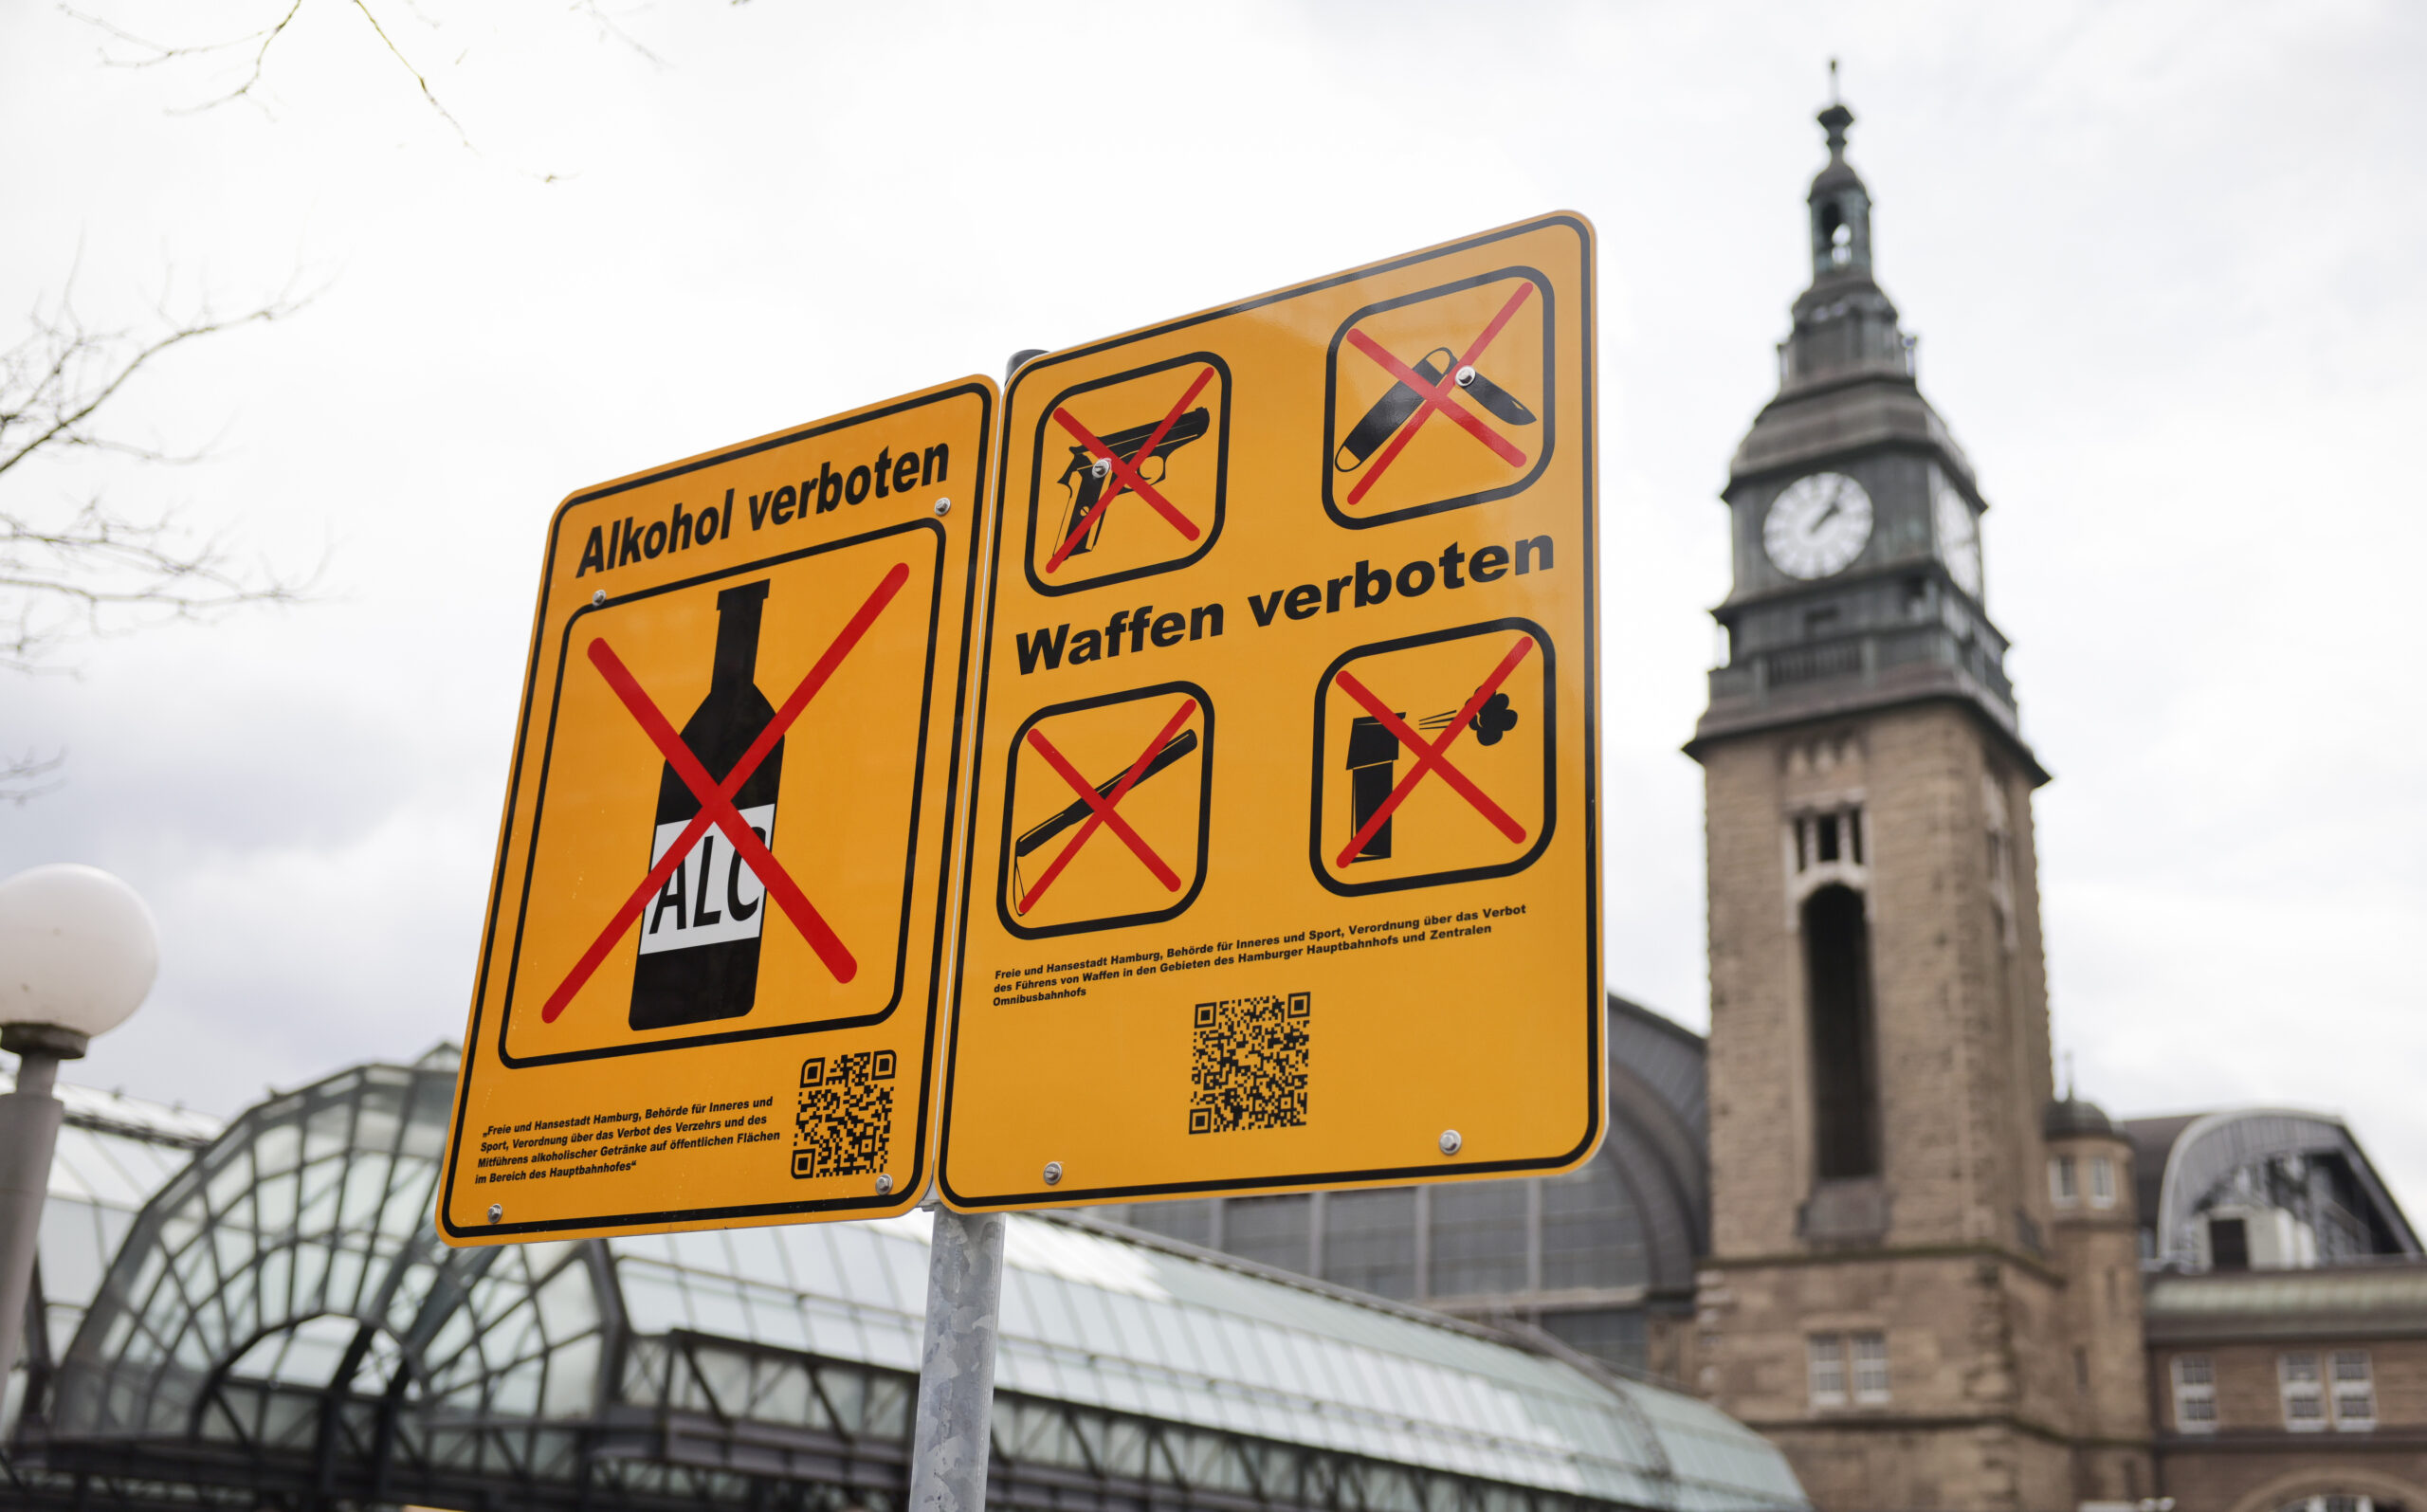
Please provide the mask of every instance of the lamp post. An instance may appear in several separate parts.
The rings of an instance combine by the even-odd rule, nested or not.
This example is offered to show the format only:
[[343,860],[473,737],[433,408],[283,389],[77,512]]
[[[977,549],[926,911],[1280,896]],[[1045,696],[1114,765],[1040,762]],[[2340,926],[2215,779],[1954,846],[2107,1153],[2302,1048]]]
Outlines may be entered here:
[[149,908],[127,884],[108,872],[79,865],[51,865],[21,872],[0,883],[0,1048],[20,1056],[14,1090],[0,1097],[0,1378],[14,1365],[20,1349],[49,1172],[64,1109],[53,1094],[59,1061],[82,1057],[91,1037],[118,1026],[144,1000],[157,974],[157,931]]

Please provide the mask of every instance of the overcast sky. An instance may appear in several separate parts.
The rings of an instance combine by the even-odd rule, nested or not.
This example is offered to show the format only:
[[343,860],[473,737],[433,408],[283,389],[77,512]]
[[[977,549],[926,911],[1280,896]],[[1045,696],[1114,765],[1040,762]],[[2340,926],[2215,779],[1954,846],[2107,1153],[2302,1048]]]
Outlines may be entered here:
[[[0,817],[0,870],[72,858],[124,874],[161,917],[165,966],[152,1003],[72,1075],[224,1113],[365,1056],[407,1057],[463,1029],[546,517],[576,486],[1080,340],[1558,208],[1599,227],[1612,987],[1698,1029],[1707,1022],[1700,770],[1678,752],[1701,708],[1728,565],[1720,488],[1731,450],[1776,384],[1773,349],[1808,271],[1802,215],[1834,54],[1874,202],[1877,275],[1921,339],[1921,382],[1980,469],[1990,611],[2009,635],[2026,734],[2057,779],[2036,800],[2055,1034],[2087,1095],[2124,1114],[2260,1102],[2339,1110],[2427,1221],[2427,759],[2418,581],[2427,525],[2418,439],[2427,424],[2427,9],[2388,5],[1322,5],[892,6],[605,0],[612,27],[563,3],[373,5],[453,125],[348,3],[305,0],[245,100],[195,111],[246,81],[249,49],[126,69],[141,50],[52,5],[0,7],[0,311],[12,319],[69,289],[87,320],[139,328],[155,307],[243,309],[295,282],[319,294],[300,315],[178,352],[123,395],[126,429],[211,455],[176,470],[99,462],[9,475],[0,505],[40,513],[98,492],[136,515],[170,506],[294,570],[328,556],[319,603],[77,647],[55,676],[0,681],[0,748],[66,752],[64,787]],[[126,33],[192,45],[272,23],[289,1],[79,4]]]

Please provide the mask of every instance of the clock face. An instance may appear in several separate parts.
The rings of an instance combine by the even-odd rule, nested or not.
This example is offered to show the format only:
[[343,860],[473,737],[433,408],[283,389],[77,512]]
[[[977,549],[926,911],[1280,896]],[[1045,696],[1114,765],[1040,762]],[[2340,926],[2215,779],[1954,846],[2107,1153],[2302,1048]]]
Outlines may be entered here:
[[1933,509],[1939,550],[1955,583],[1976,601],[1981,596],[1982,581],[1981,551],[1977,519],[1961,493],[1943,478],[1936,481],[1933,497]]
[[1763,525],[1763,545],[1768,557],[1782,572],[1800,580],[1822,577],[1840,572],[1859,555],[1871,534],[1873,515],[1871,501],[1859,483],[1841,473],[1817,473],[1795,481],[1771,504]]

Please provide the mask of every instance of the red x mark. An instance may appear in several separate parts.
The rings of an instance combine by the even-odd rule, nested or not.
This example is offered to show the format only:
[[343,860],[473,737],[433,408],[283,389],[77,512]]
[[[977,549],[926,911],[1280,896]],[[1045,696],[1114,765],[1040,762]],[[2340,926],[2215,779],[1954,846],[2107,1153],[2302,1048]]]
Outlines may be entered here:
[[665,758],[702,804],[702,811],[690,821],[541,1007],[542,1021],[554,1023],[712,824],[721,829],[836,979],[848,983],[856,974],[857,962],[731,802],[734,797],[908,579],[907,565],[896,563],[845,626],[721,784],[714,780],[603,637],[591,643],[589,657]]
[[1181,880],[1114,810],[1153,761],[1177,734],[1197,707],[1195,699],[1184,699],[1181,705],[1141,753],[1106,798],[1051,745],[1039,729],[1030,729],[1027,741],[1092,810],[1081,828],[1020,902],[1018,912],[1025,914],[1091,837],[1100,825],[1112,829],[1168,890],[1178,891]]
[[1210,365],[1198,376],[1152,433],[1133,462],[1124,463],[1063,407],[1055,410],[1054,418],[1100,460],[1108,464],[1115,478],[1049,558],[1046,571],[1056,572],[1104,509],[1125,488],[1138,493],[1188,540],[1197,539],[1199,529],[1141,477],[1141,469],[1214,374]]
[[1344,668],[1335,681],[1398,739],[1417,752],[1415,765],[1392,791],[1340,854],[1335,865],[1344,868],[1356,859],[1411,792],[1427,774],[1434,772],[1511,842],[1523,842],[1526,830],[1445,757],[1445,752],[1535,645],[1531,636],[1521,636],[1485,682],[1478,687],[1437,741],[1430,744]]
[[1359,330],[1351,330],[1347,341],[1423,398],[1420,408],[1398,430],[1347,497],[1351,506],[1359,502],[1434,412],[1440,412],[1464,428],[1512,466],[1524,466],[1526,455],[1454,400],[1455,373],[1461,368],[1471,366],[1533,292],[1533,282],[1524,280],[1479,336],[1436,385],[1421,376]]

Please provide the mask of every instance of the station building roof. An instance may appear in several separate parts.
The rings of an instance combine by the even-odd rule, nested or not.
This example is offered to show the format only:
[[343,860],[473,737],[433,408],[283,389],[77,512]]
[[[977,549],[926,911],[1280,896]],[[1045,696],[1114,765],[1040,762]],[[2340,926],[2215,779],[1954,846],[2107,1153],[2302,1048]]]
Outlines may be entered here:
[[[124,1504],[309,1495],[452,1505],[635,1507],[780,1504],[900,1507],[925,1296],[926,1218],[447,1250],[430,1222],[453,1080],[451,1053],[409,1066],[365,1066],[255,1106],[154,1186],[68,1339],[59,1337],[11,1450],[35,1502],[85,1487]],[[1753,1432],[1692,1398],[1429,1313],[1080,1220],[1013,1214],[1008,1231],[990,1502],[1034,1508],[1138,1506],[1175,1500],[1211,1508],[1359,1507],[1767,1509],[1808,1505],[1781,1456]]]

